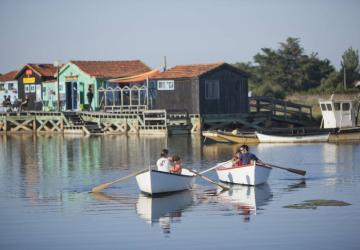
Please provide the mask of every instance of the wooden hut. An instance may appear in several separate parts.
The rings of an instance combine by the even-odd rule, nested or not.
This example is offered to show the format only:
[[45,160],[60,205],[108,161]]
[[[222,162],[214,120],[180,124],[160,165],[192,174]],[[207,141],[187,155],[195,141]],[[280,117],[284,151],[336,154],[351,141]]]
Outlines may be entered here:
[[[8,97],[9,96],[12,103],[14,103],[18,98],[18,83],[15,77],[18,71],[14,70],[0,76],[0,107],[4,101],[4,96]],[[0,111],[5,111],[6,109],[5,107],[1,107]]]
[[59,79],[61,88],[60,93],[60,97],[63,102],[62,110],[70,110],[77,111],[90,108],[87,98],[87,92],[90,85],[93,90],[94,98],[92,102],[92,110],[98,110],[100,106],[103,106],[105,100],[99,96],[98,88],[106,88],[106,83],[109,79],[132,76],[150,71],[150,68],[140,60],[116,61],[75,61],[75,60],[67,63],[61,67],[59,74]]
[[207,64],[182,65],[176,66],[166,71],[159,73],[150,79],[156,80],[156,89],[150,90],[150,95],[153,99],[153,109],[165,109],[169,111],[174,110],[184,110],[189,114],[199,115],[203,117],[209,115],[216,115],[248,113],[249,109],[248,98],[248,74],[224,62]]
[[57,72],[57,68],[52,65],[54,64],[36,64],[30,63],[32,64],[27,64],[16,74],[15,78],[18,82],[18,86],[19,98],[24,100],[27,95],[29,98],[28,110],[42,110],[43,104],[42,83],[46,81],[55,80],[54,76]]

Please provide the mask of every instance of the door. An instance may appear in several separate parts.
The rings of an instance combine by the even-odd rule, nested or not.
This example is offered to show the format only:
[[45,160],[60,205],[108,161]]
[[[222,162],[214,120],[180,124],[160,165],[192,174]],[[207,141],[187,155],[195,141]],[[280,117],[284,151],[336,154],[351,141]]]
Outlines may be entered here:
[[78,110],[78,87],[77,82],[66,82],[66,109],[69,110],[74,110],[74,111]]

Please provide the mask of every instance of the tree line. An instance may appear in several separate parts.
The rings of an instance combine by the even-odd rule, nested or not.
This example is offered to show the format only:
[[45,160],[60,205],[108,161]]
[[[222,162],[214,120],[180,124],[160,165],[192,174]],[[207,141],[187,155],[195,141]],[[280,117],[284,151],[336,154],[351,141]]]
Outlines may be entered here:
[[328,59],[320,59],[317,53],[305,54],[298,38],[289,37],[285,42],[281,42],[279,48],[276,50],[269,48],[262,48],[260,52],[253,57],[254,63],[235,63],[234,66],[251,74],[249,81],[249,88],[252,92],[252,95],[261,96],[272,96],[277,98],[281,98],[298,92],[313,93],[337,93],[341,92],[354,91],[356,82],[360,80],[359,53],[351,47],[346,50],[342,55],[341,68],[338,72]]

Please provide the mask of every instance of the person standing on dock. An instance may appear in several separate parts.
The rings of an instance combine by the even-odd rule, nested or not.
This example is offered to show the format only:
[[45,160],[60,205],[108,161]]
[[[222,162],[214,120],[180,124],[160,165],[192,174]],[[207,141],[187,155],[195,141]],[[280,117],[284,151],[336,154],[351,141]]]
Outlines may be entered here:
[[27,110],[28,105],[29,103],[29,99],[28,95],[26,95],[25,100],[20,104],[20,108],[19,110],[20,112],[26,110]]
[[93,111],[92,106],[92,102],[94,94],[93,95],[92,85],[89,85],[87,95],[88,103],[89,107],[89,111]]
[[160,171],[166,172],[170,172],[171,164],[170,159],[168,155],[168,151],[167,149],[163,149],[161,152],[160,157],[157,161],[156,166],[157,164],[157,169]]

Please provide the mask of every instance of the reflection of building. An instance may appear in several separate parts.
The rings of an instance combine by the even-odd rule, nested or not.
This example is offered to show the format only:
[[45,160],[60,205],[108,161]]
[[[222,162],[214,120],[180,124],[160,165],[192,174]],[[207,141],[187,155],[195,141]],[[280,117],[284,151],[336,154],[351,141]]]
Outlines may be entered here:
[[183,211],[194,203],[194,194],[190,191],[182,191],[174,194],[158,197],[151,197],[145,196],[140,194],[136,206],[136,210],[140,218],[144,219],[147,223],[151,224],[155,223],[159,223],[164,233],[171,233],[171,224],[174,219],[181,217]]

